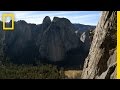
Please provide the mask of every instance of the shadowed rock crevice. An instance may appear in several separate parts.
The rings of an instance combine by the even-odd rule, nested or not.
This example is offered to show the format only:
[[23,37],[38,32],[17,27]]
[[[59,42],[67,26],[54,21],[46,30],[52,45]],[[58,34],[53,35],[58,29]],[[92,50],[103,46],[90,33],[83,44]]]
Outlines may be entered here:
[[116,66],[116,64],[110,67],[106,76],[105,79],[110,79],[110,78],[112,74],[113,73],[114,73]]

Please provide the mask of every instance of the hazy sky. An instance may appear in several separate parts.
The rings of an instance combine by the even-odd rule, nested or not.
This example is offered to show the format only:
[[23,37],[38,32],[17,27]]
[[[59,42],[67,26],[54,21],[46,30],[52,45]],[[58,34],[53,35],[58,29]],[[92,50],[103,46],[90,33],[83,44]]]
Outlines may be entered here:
[[50,17],[52,21],[53,17],[57,16],[58,17],[62,17],[67,18],[73,23],[78,23],[88,25],[97,25],[98,21],[100,17],[101,13],[100,11],[0,11],[0,21],[2,17],[3,12],[4,13],[13,13],[15,16],[15,21],[22,20],[24,20],[29,23],[41,24],[45,16],[50,16]]

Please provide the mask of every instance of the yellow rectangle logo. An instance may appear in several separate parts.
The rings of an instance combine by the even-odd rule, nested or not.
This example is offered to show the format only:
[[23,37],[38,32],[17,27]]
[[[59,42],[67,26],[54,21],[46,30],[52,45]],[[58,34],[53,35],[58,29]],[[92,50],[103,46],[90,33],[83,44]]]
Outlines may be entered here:
[[[3,27],[3,30],[14,30],[14,14],[2,14]],[[6,22],[7,21],[5,21],[7,17],[11,17],[12,21],[12,26],[8,28],[8,27],[5,26]]]
[[120,11],[117,11],[117,79],[120,79]]

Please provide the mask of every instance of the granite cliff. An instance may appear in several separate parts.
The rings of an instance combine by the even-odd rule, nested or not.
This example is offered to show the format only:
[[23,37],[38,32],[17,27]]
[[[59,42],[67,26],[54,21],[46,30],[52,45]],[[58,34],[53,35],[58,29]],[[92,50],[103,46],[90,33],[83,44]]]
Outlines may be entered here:
[[[77,27],[76,29],[76,24],[72,24],[67,18],[64,18],[54,17],[52,21],[51,20],[49,16],[46,16],[43,20],[42,24],[37,25],[28,23],[22,20],[15,22],[15,30],[13,31],[5,31],[4,36],[4,45],[1,47],[5,49],[4,50],[5,57],[9,57],[10,59],[13,63],[22,64],[37,64],[35,63],[39,61],[41,62],[60,63],[60,65],[67,65],[72,66],[72,65],[76,66],[83,65],[84,60],[86,57],[88,53],[90,45],[91,44],[87,45],[89,42],[88,37],[89,39],[89,35],[86,31],[84,35],[83,32],[85,27],[85,29],[87,28],[86,25],[77,24],[78,29]],[[82,41],[81,36],[82,34],[83,38],[85,35],[84,41]],[[89,26],[89,28],[94,28],[93,26]],[[3,32],[2,28],[2,24],[1,27],[1,32]],[[77,30],[80,29],[81,26],[81,30]],[[76,33],[76,31],[78,32],[80,33]],[[9,27],[9,22],[8,25]],[[86,42],[87,40],[87,44]]]
[[116,25],[117,21],[116,16],[117,12],[115,11],[103,11],[99,22],[98,23],[95,30],[95,34],[94,34],[92,43],[90,49],[89,53],[85,61],[83,71],[81,78],[84,79],[115,79],[116,77],[116,64],[117,66],[116,59],[116,51],[117,39],[116,34],[117,30],[116,27],[117,27]]

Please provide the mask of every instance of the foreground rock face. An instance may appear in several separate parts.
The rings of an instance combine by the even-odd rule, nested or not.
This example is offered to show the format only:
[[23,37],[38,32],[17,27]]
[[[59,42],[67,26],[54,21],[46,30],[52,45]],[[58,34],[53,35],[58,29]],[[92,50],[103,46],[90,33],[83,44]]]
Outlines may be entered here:
[[116,78],[116,45],[117,41],[116,36],[116,14],[118,14],[114,11],[103,11],[102,14],[100,21],[99,21],[97,26],[95,30],[95,32],[91,46],[88,56],[85,61],[83,71],[81,78],[84,79],[111,79],[109,78],[113,79]]

